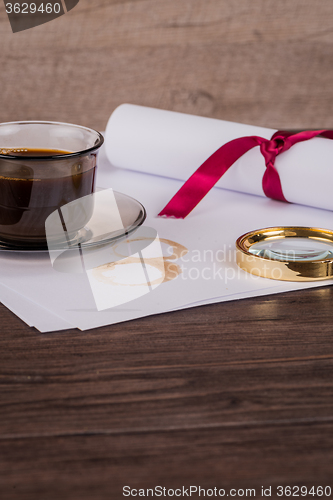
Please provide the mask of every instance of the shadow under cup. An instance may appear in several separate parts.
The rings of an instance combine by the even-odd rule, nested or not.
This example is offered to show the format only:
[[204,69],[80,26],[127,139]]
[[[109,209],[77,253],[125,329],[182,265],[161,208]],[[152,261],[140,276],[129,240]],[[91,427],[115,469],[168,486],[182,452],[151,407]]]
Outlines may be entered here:
[[[76,125],[52,122],[13,122],[0,124],[0,243],[11,247],[28,248],[47,248],[45,229],[45,222],[48,216],[62,206],[94,192],[97,162],[97,154],[104,141],[103,136],[95,130]],[[78,231],[88,223],[93,213],[93,196],[89,196],[90,202],[86,202],[84,211],[76,210],[71,226]]]

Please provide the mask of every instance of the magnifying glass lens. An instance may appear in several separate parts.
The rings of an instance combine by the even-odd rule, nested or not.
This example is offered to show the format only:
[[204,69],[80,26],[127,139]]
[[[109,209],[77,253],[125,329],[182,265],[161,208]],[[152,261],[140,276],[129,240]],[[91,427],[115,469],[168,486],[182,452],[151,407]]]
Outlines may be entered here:
[[295,237],[293,238],[285,238],[274,240],[267,240],[256,243],[251,246],[248,251],[253,255],[264,258],[290,262],[322,260],[333,258],[333,244],[316,240],[309,238]]

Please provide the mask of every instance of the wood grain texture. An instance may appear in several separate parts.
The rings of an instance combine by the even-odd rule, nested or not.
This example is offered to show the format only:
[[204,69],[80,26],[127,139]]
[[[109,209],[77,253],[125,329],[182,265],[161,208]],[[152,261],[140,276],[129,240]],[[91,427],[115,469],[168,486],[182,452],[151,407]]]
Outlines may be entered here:
[[23,32],[12,34],[2,3],[0,7],[1,52],[0,57],[1,72],[0,121],[23,119],[44,119],[72,121],[104,130],[108,118],[115,107],[124,102],[139,104],[266,126],[283,128],[292,127],[333,127],[333,89],[331,84],[333,77],[333,3],[329,0],[314,2],[310,0],[250,0],[116,0],[80,0],[78,6],[66,15],[47,24]]
[[[123,486],[127,485],[133,488],[153,488],[159,484],[167,489],[195,485],[204,488],[255,488],[257,498],[261,498],[261,486],[272,486],[273,493],[271,498],[280,498],[275,493],[278,485],[298,484],[307,486],[327,484],[330,480],[333,460],[332,451],[333,425],[324,423],[314,426],[304,424],[296,427],[287,423],[281,426],[272,424],[260,428],[248,426],[242,428],[176,431],[120,435],[90,435],[6,441],[2,443],[3,454],[11,458],[0,462],[4,475],[0,476],[4,498],[45,498],[55,500],[121,499]],[[318,442],[326,435],[325,443],[319,447]],[[27,467],[33,456],[34,463]],[[200,498],[197,494],[191,498]]]
[[333,388],[332,287],[321,288],[207,306],[147,318],[81,333],[73,331],[42,335],[24,325],[5,308],[0,308],[1,327],[0,334],[0,482],[4,499],[122,499],[122,486],[129,485],[134,488],[150,488],[160,485],[171,488],[193,485],[224,488],[256,488],[283,485],[332,485]]

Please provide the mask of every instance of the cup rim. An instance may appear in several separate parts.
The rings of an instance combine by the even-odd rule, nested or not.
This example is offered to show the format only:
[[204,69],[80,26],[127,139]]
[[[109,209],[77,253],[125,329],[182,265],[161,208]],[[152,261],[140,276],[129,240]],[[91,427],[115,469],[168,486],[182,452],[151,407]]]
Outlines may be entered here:
[[91,128],[75,124],[63,122],[50,121],[26,120],[21,121],[5,122],[0,123],[0,127],[3,125],[25,125],[34,124],[57,125],[68,126],[77,128],[96,133],[98,138],[98,142],[90,148],[85,149],[75,152],[63,154],[50,155],[44,156],[28,156],[5,154],[1,154],[1,146],[0,149],[0,158],[9,160],[10,159],[22,160],[26,161],[53,160],[58,160],[70,158],[88,154],[98,149],[102,146],[104,142],[104,138],[102,134],[96,130]]

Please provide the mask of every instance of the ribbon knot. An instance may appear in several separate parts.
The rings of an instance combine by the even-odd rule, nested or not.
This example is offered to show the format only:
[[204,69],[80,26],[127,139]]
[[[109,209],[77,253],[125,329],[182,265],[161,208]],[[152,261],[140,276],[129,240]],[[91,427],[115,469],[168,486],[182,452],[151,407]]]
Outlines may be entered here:
[[277,156],[291,147],[291,144],[287,137],[278,132],[269,140],[264,140],[260,145],[260,151],[265,160],[266,169],[262,181],[262,185],[265,195],[270,198],[281,201],[287,201],[284,196],[279,175],[275,167],[275,160]]
[[165,207],[158,215],[166,217],[184,218],[188,215],[225,173],[239,158],[254,147],[259,146],[261,154],[264,158],[266,167],[262,182],[263,190],[267,197],[277,200],[287,202],[284,196],[279,175],[275,165],[275,160],[277,156],[291,148],[294,144],[311,139],[318,136],[324,137],[328,139],[333,139],[333,130],[320,130],[318,131],[305,131],[295,134],[283,131],[277,131],[269,140],[258,136],[250,136],[237,138],[225,144],[209,157],[194,173],[185,183]]
[[[265,140],[261,143],[260,148],[260,150],[264,157],[269,154],[273,154],[274,158],[286,149],[286,140],[284,137],[277,137],[269,140]],[[290,146],[290,144],[287,148],[288,150]]]

